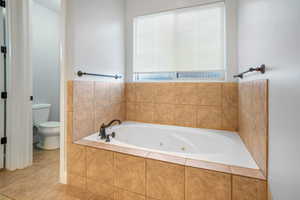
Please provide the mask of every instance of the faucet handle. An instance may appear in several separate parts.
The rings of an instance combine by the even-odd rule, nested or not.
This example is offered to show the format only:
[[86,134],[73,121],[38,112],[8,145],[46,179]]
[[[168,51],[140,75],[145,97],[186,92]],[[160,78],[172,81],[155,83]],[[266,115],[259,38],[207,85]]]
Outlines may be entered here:
[[99,133],[99,137],[100,135],[102,140],[106,138],[106,135],[105,124],[103,123],[100,128]]
[[111,142],[110,137],[115,138],[116,134],[115,132],[110,133],[112,134],[108,134],[107,133],[105,142],[110,142],[110,140]]
[[110,135],[107,135],[106,138],[105,142],[110,142]]

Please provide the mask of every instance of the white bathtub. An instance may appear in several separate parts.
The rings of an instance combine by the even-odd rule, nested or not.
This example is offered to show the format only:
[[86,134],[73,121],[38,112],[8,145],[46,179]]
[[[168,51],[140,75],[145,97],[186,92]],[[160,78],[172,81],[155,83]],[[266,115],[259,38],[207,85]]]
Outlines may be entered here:
[[[111,140],[110,144],[140,149],[148,151],[157,152],[179,156],[186,158],[201,160],[249,168],[258,169],[258,167],[248,151],[237,133],[225,131],[205,129],[180,127],[181,126],[173,126],[150,124],[134,122],[124,122],[120,125],[114,126],[111,128],[107,129],[107,133],[116,132],[116,137]],[[99,133],[96,133],[83,139],[90,141],[105,142],[98,137]]]

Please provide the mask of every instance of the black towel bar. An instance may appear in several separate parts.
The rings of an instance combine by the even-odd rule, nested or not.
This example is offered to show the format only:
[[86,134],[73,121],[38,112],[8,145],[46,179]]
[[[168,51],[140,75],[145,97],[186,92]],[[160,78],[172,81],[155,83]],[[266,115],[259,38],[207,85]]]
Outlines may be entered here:
[[120,79],[123,77],[120,75],[116,75],[118,74],[114,75],[108,75],[100,74],[88,73],[80,71],[78,71],[77,74],[80,78],[81,77],[84,75],[94,76],[103,77],[118,79]]
[[263,64],[259,67],[255,68],[251,68],[248,70],[237,75],[232,76],[235,78],[239,78],[243,79],[244,78],[244,74],[246,74],[250,72],[256,72],[254,71],[258,72],[262,72],[260,73],[264,74],[266,70],[266,66]]

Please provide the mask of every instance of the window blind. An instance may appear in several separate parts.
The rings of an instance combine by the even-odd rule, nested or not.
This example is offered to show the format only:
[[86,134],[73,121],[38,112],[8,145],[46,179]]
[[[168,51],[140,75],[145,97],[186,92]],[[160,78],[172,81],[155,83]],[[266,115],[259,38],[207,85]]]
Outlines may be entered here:
[[225,26],[224,3],[218,3],[207,5],[181,9],[138,17],[134,18],[134,61],[133,72],[183,72],[224,70],[224,48]]

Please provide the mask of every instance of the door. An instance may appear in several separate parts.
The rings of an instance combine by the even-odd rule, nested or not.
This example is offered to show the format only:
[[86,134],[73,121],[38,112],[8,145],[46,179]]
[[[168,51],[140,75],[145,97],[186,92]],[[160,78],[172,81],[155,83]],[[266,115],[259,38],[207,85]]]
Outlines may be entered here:
[[1,6],[0,9],[0,42],[1,48],[0,63],[0,89],[1,93],[0,106],[0,136],[1,140],[0,149],[0,169],[4,168],[5,166],[5,162],[6,146],[5,142],[6,134],[6,101],[5,92],[7,91],[6,84],[7,86],[6,75],[7,75],[6,68],[6,50],[1,47],[4,47],[5,47],[6,43],[6,25],[5,8]]

